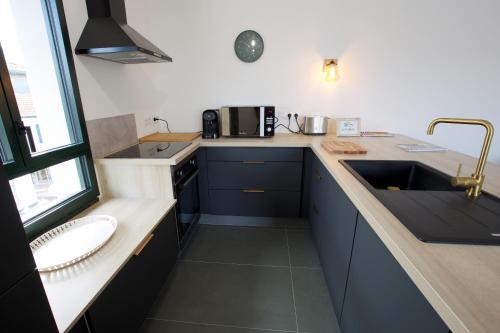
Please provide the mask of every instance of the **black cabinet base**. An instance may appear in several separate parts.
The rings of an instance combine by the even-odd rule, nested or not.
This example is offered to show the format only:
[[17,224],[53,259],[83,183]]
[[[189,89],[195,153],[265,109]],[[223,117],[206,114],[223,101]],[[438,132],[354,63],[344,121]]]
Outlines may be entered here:
[[3,332],[58,332],[40,277],[38,271],[34,271],[20,281],[0,297],[0,331]]
[[341,328],[343,333],[355,333],[374,332],[397,333],[403,332],[410,333],[445,333],[450,332],[448,328],[385,246],[361,215],[359,214],[350,268],[348,281],[341,321]]
[[242,190],[209,190],[210,209],[210,213],[216,215],[256,216],[275,217],[299,217],[300,213],[300,204],[301,192],[297,191],[276,191],[258,190],[254,191],[250,190],[246,191]]
[[138,332],[150,308],[154,302],[161,288],[177,259],[178,251],[178,245],[175,216],[175,212],[171,211],[165,219],[156,228],[153,232],[154,236],[139,255],[132,257],[93,304],[86,314],[95,333],[120,332]]

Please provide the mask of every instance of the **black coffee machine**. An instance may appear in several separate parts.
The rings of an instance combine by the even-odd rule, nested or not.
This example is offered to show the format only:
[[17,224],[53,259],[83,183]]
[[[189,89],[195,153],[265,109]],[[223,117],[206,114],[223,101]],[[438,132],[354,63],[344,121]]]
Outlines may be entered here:
[[219,121],[218,110],[207,110],[203,112],[202,120],[203,122],[203,138],[206,139],[214,139],[219,138]]

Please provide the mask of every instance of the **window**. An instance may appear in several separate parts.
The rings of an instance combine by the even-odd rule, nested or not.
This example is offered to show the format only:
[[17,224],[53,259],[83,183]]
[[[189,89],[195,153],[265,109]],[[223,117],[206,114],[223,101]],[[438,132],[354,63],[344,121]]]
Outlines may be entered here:
[[97,200],[98,191],[76,79],[61,0],[38,0],[34,1],[0,0],[0,156],[10,179],[10,183],[19,212],[28,234],[32,238],[43,231],[63,222]]

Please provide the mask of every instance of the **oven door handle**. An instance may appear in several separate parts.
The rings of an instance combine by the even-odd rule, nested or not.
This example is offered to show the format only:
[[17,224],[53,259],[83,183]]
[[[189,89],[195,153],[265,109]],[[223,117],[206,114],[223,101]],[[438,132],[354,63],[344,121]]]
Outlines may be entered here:
[[181,191],[188,185],[193,181],[193,179],[197,177],[199,173],[199,169],[198,169],[185,181],[180,182],[177,186],[177,190],[180,191]]

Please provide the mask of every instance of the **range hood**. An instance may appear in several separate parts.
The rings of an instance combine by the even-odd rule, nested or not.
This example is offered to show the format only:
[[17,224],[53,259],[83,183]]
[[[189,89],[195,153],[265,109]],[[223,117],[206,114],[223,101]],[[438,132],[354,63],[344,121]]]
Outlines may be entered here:
[[125,4],[124,0],[86,0],[88,16],[88,20],[86,24],[75,49],[75,54],[89,56],[115,62],[127,64],[167,62],[171,62],[173,59],[166,54],[127,24]]

